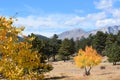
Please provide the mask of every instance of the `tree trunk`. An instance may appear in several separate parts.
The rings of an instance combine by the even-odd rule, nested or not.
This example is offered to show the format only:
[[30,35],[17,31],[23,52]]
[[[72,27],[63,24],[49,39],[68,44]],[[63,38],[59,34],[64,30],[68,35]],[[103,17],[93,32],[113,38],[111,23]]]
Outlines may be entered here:
[[49,62],[49,58],[51,57],[48,56],[47,60],[48,58],[48,62]]
[[85,75],[89,76],[90,75],[90,71],[86,71],[85,74]]
[[67,55],[67,60],[69,60],[69,57]]
[[63,58],[64,62],[66,61],[65,57]]
[[92,68],[91,66],[88,71],[86,67],[85,68],[85,75],[88,76],[90,75],[90,71]]
[[48,58],[48,63],[49,61],[49,56]]
[[64,61],[65,63],[65,58]]
[[56,61],[55,55],[53,55],[53,61]]
[[113,65],[116,65],[116,62],[113,62]]

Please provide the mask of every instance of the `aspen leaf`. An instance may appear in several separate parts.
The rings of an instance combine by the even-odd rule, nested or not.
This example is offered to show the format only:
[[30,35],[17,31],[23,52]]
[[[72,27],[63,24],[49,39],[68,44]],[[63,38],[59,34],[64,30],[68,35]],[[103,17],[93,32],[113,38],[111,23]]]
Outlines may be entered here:
[[[45,67],[49,66],[45,63],[41,63],[40,60],[40,53],[39,55],[38,51],[33,51],[31,48],[32,46],[29,42],[25,41],[22,42],[18,41],[18,34],[21,34],[24,29],[24,27],[16,28],[16,27],[12,25],[13,21],[13,19],[11,19],[13,18],[7,19],[4,17],[0,17],[0,52],[1,56],[0,61],[0,74],[1,72],[4,76],[3,77],[7,80],[33,80],[33,77],[36,80],[42,80],[44,79],[43,74],[45,71],[44,72],[44,67]],[[39,67],[41,71],[42,69],[41,73],[37,73],[39,72],[39,68],[38,70]],[[43,66],[39,64],[44,64],[44,66]],[[38,75],[43,77],[39,78],[41,77],[38,77]],[[29,39],[32,40],[33,40],[33,38]]]

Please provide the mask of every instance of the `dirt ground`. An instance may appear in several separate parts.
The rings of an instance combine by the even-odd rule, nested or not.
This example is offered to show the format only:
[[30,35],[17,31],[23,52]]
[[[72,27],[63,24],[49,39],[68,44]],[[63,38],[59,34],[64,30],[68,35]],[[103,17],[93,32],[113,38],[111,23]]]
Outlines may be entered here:
[[[113,66],[112,63],[107,62],[103,62],[97,66],[93,67],[91,71],[91,75],[89,76],[85,76],[84,73],[84,69],[77,68],[74,63],[75,62],[69,61],[66,62],[60,61],[56,62],[51,62],[52,66],[53,64],[54,69],[50,72],[45,74],[45,75],[47,78],[47,80],[120,80],[120,65]],[[102,66],[104,69],[101,69]]]

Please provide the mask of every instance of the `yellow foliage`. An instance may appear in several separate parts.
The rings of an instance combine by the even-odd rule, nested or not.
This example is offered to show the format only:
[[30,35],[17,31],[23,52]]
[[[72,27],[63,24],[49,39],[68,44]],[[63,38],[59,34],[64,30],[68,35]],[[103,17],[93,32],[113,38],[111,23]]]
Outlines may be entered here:
[[[30,47],[31,49],[31,44],[30,44],[27,42],[19,42],[18,37],[24,29],[24,27],[17,28],[13,26],[13,19],[11,18],[7,19],[4,17],[0,17],[0,56],[1,54],[0,59],[0,73],[2,73],[2,76],[7,79],[12,80],[29,80],[34,79],[32,80],[37,80],[41,79],[42,80],[44,76],[42,75],[44,74],[38,74],[38,71],[34,70],[33,72],[33,69],[37,69],[38,68],[42,65],[44,64],[40,62],[40,56],[38,52],[36,51],[31,50]],[[29,39],[31,40],[34,38]]]
[[95,50],[91,47],[86,46],[85,51],[81,49],[79,50],[78,55],[74,57],[75,63],[78,67],[90,67],[98,65],[101,61],[102,58],[101,57],[99,54],[97,54],[96,50]]

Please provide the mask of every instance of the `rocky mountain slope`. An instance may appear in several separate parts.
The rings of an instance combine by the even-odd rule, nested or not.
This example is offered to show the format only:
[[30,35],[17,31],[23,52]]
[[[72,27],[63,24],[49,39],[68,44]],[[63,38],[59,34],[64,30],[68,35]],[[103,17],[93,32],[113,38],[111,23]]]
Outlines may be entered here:
[[81,39],[83,35],[83,37],[87,37],[91,34],[94,35],[98,32],[96,31],[101,31],[105,33],[105,32],[110,33],[117,34],[120,29],[120,26],[108,26],[110,27],[105,27],[95,30],[94,30],[87,32],[81,29],[75,29],[68,31],[66,31],[58,35],[58,38],[64,40],[62,39],[68,38],[69,39],[73,38],[74,40],[79,39]]

